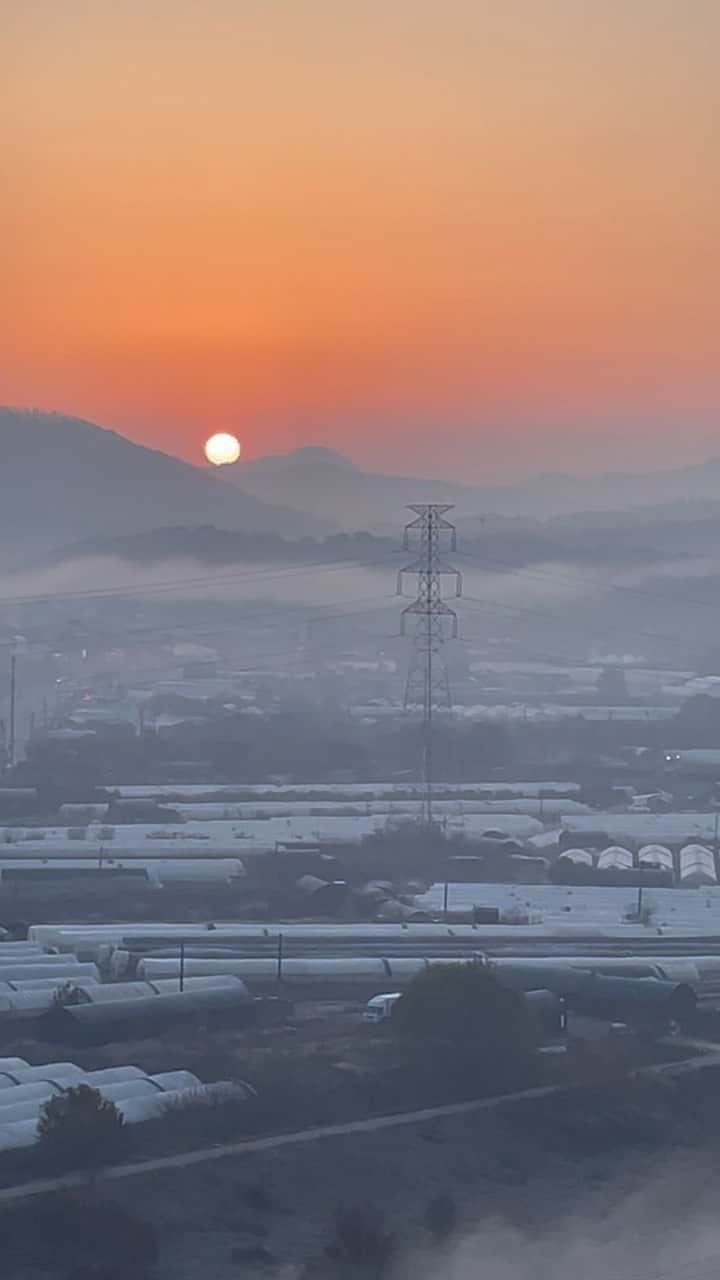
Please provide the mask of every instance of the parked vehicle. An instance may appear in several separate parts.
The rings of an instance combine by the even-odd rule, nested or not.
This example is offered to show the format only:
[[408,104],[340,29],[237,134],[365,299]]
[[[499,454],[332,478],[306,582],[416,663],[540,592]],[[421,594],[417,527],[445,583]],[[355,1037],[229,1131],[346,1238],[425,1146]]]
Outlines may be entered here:
[[377,994],[368,1001],[364,1014],[364,1021],[371,1023],[376,1023],[384,1021],[392,1017],[394,1007],[401,996],[402,992]]

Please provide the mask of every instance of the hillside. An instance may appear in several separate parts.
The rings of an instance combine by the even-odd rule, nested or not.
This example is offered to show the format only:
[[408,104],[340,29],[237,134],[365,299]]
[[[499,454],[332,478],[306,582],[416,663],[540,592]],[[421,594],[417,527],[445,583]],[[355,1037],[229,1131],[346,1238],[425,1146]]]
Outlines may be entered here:
[[226,482],[217,474],[200,470],[166,454],[132,443],[120,435],[88,422],[58,415],[0,408],[0,546],[3,559],[17,561],[32,554],[85,539],[129,534],[161,525],[220,523],[227,529],[260,532],[272,531],[290,537],[321,533],[326,527],[321,520],[272,506]]
[[712,459],[690,468],[643,473],[609,473],[593,476],[557,474],[538,475],[516,485],[472,487],[443,480],[397,476],[364,471],[345,457],[326,448],[310,446],[288,454],[264,457],[227,468],[226,478],[263,501],[312,513],[345,530],[398,528],[407,521],[406,505],[415,502],[446,502],[454,505],[453,519],[463,525],[477,527],[477,520],[487,515],[544,519],[584,513],[638,512],[636,523],[643,524],[643,508],[664,507],[656,514],[683,521],[701,513],[689,511],[689,504],[709,503],[708,515],[716,513],[720,461]]
[[310,446],[285,455],[274,455],[236,464],[227,468],[228,479],[263,501],[287,505],[299,510],[312,512],[348,532],[362,529],[383,530],[403,525],[409,518],[406,508],[409,503],[446,502],[456,506],[456,514],[469,517],[480,513],[473,490],[442,480],[405,477],[366,472],[338,453],[325,448]]
[[374,560],[399,552],[398,541],[392,538],[380,538],[367,533],[329,535],[323,539],[307,538],[293,540],[272,532],[232,531],[206,524],[197,526],[162,527],[127,536],[89,539],[60,548],[50,556],[39,558],[40,564],[54,564],[91,557],[110,557],[139,565],[149,565],[177,560],[192,560],[199,563],[222,565],[247,562],[292,563],[299,564]]
[[[468,567],[467,556],[488,573],[499,573],[528,565],[575,564],[618,571],[636,566],[657,572],[679,564],[683,569],[672,568],[673,576],[683,576],[692,560],[692,580],[703,579],[715,570],[712,563],[703,563],[720,536],[720,504],[693,505],[646,508],[644,520],[637,519],[639,513],[590,513],[541,521],[489,517],[479,532],[468,522],[458,521],[458,561]],[[133,534],[85,539],[56,548],[51,556],[37,557],[41,565],[104,555],[140,565],[187,559],[209,564],[231,564],[253,561],[310,563],[353,560],[370,561],[401,554],[401,540],[396,530],[384,535],[365,532],[329,534],[323,538],[290,539],[274,532],[249,532],[220,528],[213,524],[149,527]]]

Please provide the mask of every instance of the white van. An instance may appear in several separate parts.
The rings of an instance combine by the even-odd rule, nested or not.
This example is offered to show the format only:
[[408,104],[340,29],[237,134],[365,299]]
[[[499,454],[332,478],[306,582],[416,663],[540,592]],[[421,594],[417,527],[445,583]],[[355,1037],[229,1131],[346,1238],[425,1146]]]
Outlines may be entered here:
[[376,1023],[386,1020],[392,1016],[394,1006],[401,997],[402,992],[377,994],[368,1001],[364,1014],[364,1021],[371,1023]]

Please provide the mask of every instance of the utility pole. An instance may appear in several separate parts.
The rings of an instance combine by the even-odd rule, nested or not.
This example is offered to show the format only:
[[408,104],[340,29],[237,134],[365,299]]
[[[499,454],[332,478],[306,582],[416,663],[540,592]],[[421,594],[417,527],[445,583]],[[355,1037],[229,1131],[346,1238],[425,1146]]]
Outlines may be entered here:
[[451,551],[456,550],[456,529],[444,516],[453,506],[446,504],[412,504],[408,507],[417,517],[406,525],[403,545],[406,550],[416,549],[416,558],[399,572],[397,590],[401,595],[405,575],[411,574],[417,577],[417,597],[401,614],[401,634],[406,635],[407,620],[412,615],[417,619],[413,641],[413,651],[408,670],[404,701],[404,710],[421,709],[423,721],[422,778],[424,789],[423,820],[432,824],[432,776],[433,716],[436,706],[449,710],[452,706],[447,666],[442,655],[449,625],[450,638],[456,638],[458,631],[457,614],[442,599],[442,576],[446,575],[455,578],[455,597],[462,595],[462,580],[459,571],[445,561],[441,553],[446,547]]
[[7,757],[7,762],[10,769],[14,766],[15,760],[16,720],[16,654],[13,652],[10,657],[10,702],[9,735]]

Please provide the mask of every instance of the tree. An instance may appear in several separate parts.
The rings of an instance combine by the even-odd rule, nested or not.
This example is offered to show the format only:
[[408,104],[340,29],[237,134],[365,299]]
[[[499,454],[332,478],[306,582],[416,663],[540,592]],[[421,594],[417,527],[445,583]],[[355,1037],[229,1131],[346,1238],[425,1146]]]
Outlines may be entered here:
[[423,1053],[433,1044],[452,1049],[454,1059],[493,1071],[515,1066],[526,1066],[535,1041],[533,1020],[523,995],[502,984],[491,970],[483,965],[472,962],[458,965],[431,965],[416,976],[394,1008],[393,1025],[398,1034],[423,1044]]
[[626,703],[628,699],[628,693],[625,674],[622,668],[606,667],[600,673],[597,684],[597,695],[600,702],[611,706]]
[[680,736],[679,746],[715,746],[720,725],[720,698],[707,694],[696,694],[686,700],[679,709],[675,720]]
[[38,1125],[39,1143],[50,1163],[62,1167],[85,1167],[102,1165],[122,1156],[126,1148],[123,1116],[112,1101],[103,1097],[98,1090],[84,1084],[62,1090],[47,1101],[41,1109]]

